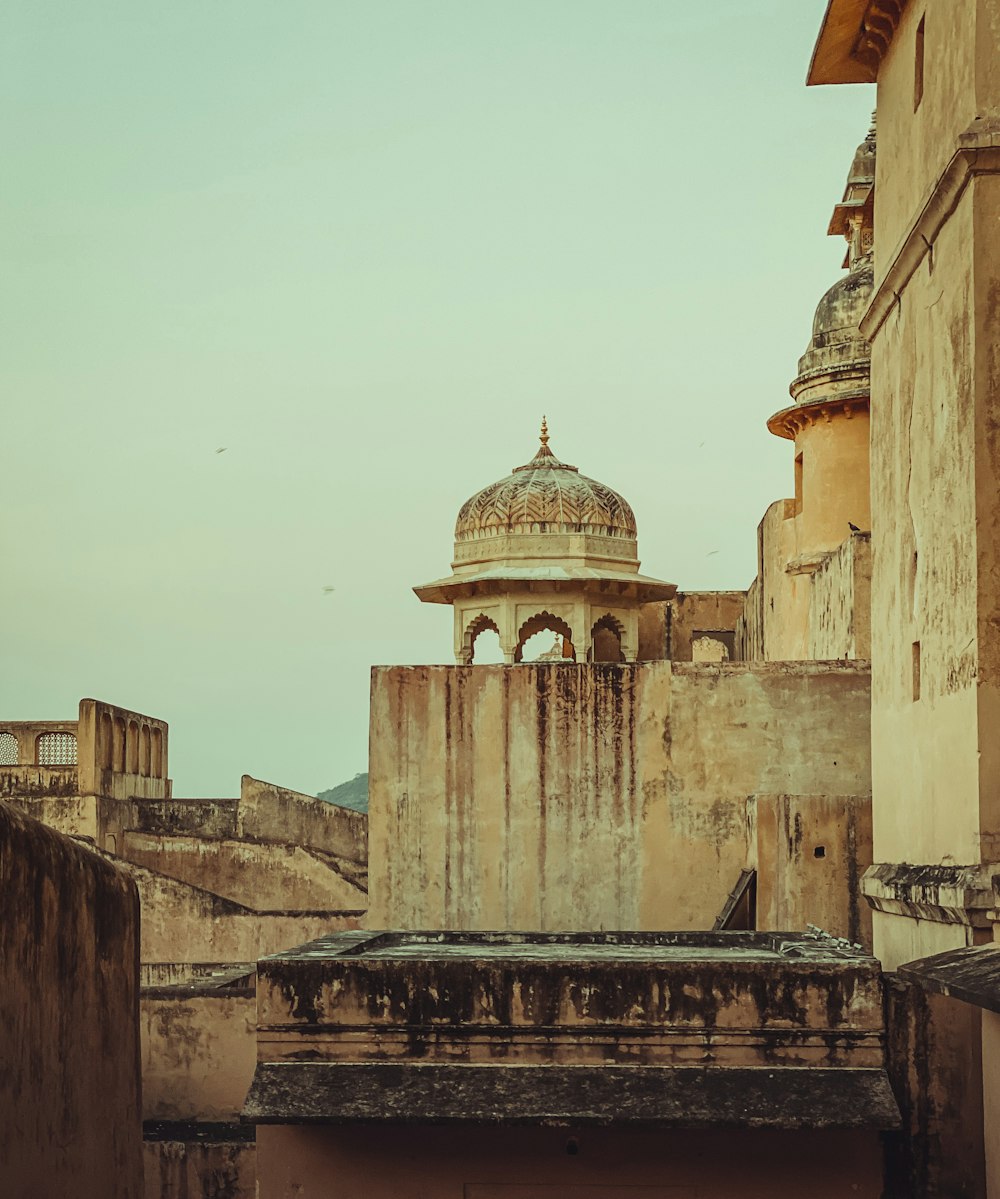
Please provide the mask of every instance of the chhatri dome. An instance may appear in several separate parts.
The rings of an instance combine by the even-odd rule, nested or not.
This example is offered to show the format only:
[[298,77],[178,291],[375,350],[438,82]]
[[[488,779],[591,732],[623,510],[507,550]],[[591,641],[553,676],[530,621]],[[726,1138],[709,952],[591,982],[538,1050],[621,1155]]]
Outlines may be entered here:
[[560,462],[550,448],[547,423],[543,417],[539,451],[529,463],[515,468],[510,475],[476,493],[461,507],[456,524],[456,542],[471,542],[498,535],[532,533],[582,534],[616,538],[631,542],[631,557],[635,556],[636,525],[634,515],[628,503],[612,489],[581,474],[577,467]]
[[456,523],[452,575],[414,589],[421,601],[453,605],[455,616],[455,652],[458,663],[471,664],[476,636],[488,627],[498,633],[506,662],[519,662],[527,638],[547,628],[563,638],[564,656],[581,661],[635,661],[638,645],[638,609],[642,603],[667,599],[675,593],[675,586],[639,574],[636,521],[629,503],[613,489],[580,473],[577,467],[560,461],[550,448],[547,423],[543,417],[539,449],[529,462],[476,493],[461,507]]

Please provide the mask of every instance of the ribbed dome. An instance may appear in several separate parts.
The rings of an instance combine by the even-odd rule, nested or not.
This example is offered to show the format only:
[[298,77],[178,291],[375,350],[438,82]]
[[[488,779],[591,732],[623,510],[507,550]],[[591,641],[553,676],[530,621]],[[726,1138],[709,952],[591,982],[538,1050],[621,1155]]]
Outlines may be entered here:
[[614,490],[579,473],[578,468],[559,461],[548,447],[547,427],[543,421],[540,449],[530,462],[514,469],[511,474],[477,493],[462,506],[456,522],[455,541],[460,542],[508,534],[584,534],[636,540],[636,521],[630,505]]

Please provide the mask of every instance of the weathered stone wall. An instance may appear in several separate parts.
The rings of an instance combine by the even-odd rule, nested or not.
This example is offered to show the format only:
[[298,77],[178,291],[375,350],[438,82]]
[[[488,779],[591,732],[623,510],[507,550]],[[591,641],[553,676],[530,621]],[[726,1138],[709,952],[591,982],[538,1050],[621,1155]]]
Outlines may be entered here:
[[743,611],[737,620],[734,635],[734,659],[740,661],[759,661],[764,659],[763,642],[763,590],[760,576],[757,574],[747,591]]
[[251,908],[256,911],[321,911],[363,910],[367,903],[366,893],[338,871],[338,858],[292,844],[270,844],[265,847],[255,842],[126,832],[120,852],[129,861]]
[[[930,188],[944,170],[955,149],[959,134],[996,99],[997,89],[988,87],[988,74],[996,72],[995,33],[982,39],[977,52],[975,32],[977,24],[992,7],[995,21],[995,0],[925,0],[924,5],[906,5],[888,51],[880,66],[878,85],[878,155],[876,167],[876,279],[896,256],[903,240],[927,199]],[[922,100],[916,113],[914,109],[914,49],[917,26],[924,17],[926,34]]]
[[975,1199],[994,1192],[986,1189],[983,1147],[983,1069],[978,1008],[927,992],[895,975],[886,975],[887,1065],[903,1118],[902,1131],[886,1134],[886,1199],[913,1199],[917,1196],[965,1196]]
[[974,204],[970,187],[935,242],[934,273],[922,268],[908,283],[906,307],[888,319],[873,343],[873,375],[878,380],[872,446],[873,508],[876,514],[872,591],[873,710],[872,714],[875,856],[878,861],[973,863],[980,856],[977,580],[977,527],[975,473],[970,467],[977,435],[973,375],[973,257]]
[[167,1139],[146,1140],[144,1147],[145,1169],[145,1199],[256,1199],[255,1144],[225,1141],[207,1137],[203,1140],[176,1141]]
[[628,666],[406,667],[374,669],[370,753],[372,903],[369,928],[690,929],[711,927],[751,852],[746,800],[753,794],[865,796],[869,790],[868,671],[847,664],[715,665],[660,662]]
[[367,844],[368,822],[365,814],[261,781],[246,775],[242,777],[237,830],[239,837],[264,842],[289,843],[323,851],[352,862],[364,864],[367,860]]
[[[879,1199],[882,1192],[879,1139],[871,1133],[625,1132],[610,1130],[463,1128],[458,1136],[453,1128],[319,1128],[282,1126],[258,1128],[261,1196],[295,1195],[299,1199],[323,1199],[336,1193],[374,1199],[534,1199],[732,1199],[772,1199],[776,1196],[808,1196],[812,1199]],[[669,1182],[664,1184],[665,1162],[669,1162]]]
[[983,1010],[981,1016],[982,1071],[983,1077],[983,1123],[985,1135],[985,1170],[991,1186],[995,1189],[1000,1177],[1000,1013]]
[[861,893],[860,880],[872,860],[871,796],[817,796],[757,795],[749,803],[755,848],[757,928],[772,930],[802,929],[811,922],[833,935],[872,947],[872,914]]
[[813,574],[809,610],[809,657],[818,660],[847,659],[871,659],[871,557],[870,534],[860,533],[848,537]]
[[808,658],[808,612],[811,576],[807,573],[790,572],[786,568],[799,554],[794,500],[784,499],[770,505],[758,527],[758,571],[754,583],[748,591],[743,614],[736,622],[735,650],[739,660],[756,661],[804,660]]
[[139,903],[134,885],[123,871],[61,835],[0,802],[0,1194],[16,1199],[138,1199],[142,1191],[142,1167],[138,1016]]
[[227,963],[253,961],[267,954],[302,943],[326,932],[358,927],[364,914],[364,906],[352,911],[259,911],[139,865],[131,864],[129,870],[137,885],[142,903],[142,961],[149,962]]
[[171,788],[168,772],[168,727],[165,721],[92,699],[82,699],[79,706],[78,735],[79,745],[80,793],[122,800],[130,798],[169,798]]
[[715,592],[680,592],[670,601],[643,605],[640,611],[640,660],[669,659],[675,661],[693,661],[695,652],[691,643],[705,636],[725,646],[724,660],[735,658],[735,629],[746,599],[744,591],[719,591]]
[[253,1073],[256,1057],[256,1010],[253,984],[240,988],[227,988],[220,992],[192,986],[185,995],[183,988],[143,988],[141,999],[141,1026],[143,1073],[143,1111],[145,1120],[191,1120],[195,1108],[199,1122],[237,1121]]

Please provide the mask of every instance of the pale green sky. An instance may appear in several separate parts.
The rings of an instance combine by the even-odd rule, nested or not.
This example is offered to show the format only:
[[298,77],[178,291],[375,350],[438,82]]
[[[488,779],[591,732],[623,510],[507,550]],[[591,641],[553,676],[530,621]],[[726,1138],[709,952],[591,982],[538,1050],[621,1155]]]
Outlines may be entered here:
[[755,528],[768,503],[791,489],[791,451],[763,425],[782,406],[820,294],[838,277],[844,243],[823,236],[875,98],[871,88],[805,89],[803,81],[824,0],[503,0],[117,0],[6,0],[0,22],[4,382],[0,614],[5,628],[0,717],[68,718],[85,694],[167,718],[176,795],[234,795],[243,772],[313,793],[366,768],[368,675],[371,663],[448,662],[451,650],[450,609],[419,604],[409,587],[447,573],[455,513],[467,496],[532,456],[541,412],[546,411],[556,454],[626,494],[637,514],[643,570],[690,589],[746,587],[755,572]]

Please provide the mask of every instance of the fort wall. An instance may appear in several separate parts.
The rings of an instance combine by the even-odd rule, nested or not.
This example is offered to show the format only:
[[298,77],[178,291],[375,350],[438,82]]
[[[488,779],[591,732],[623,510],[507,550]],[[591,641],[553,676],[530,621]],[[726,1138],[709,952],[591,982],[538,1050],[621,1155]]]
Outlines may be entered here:
[[138,1199],[142,1192],[142,1147],[138,1013],[139,903],[134,884],[123,870],[4,803],[0,805],[0,1027],[3,1031],[3,1068],[0,1072],[0,1194],[39,1199]]

